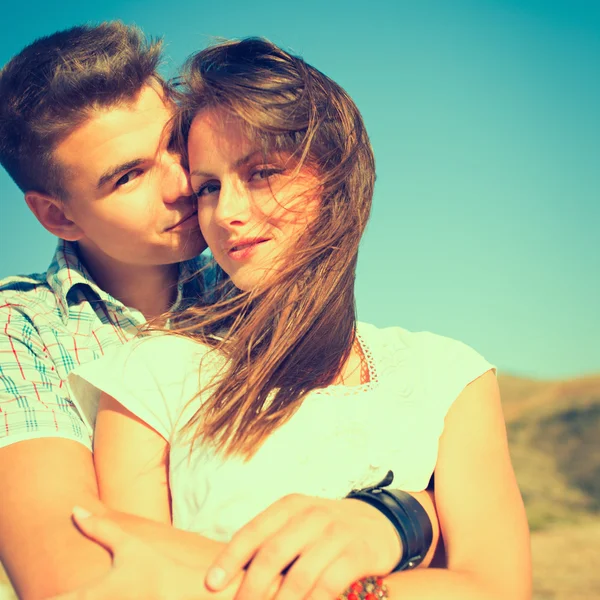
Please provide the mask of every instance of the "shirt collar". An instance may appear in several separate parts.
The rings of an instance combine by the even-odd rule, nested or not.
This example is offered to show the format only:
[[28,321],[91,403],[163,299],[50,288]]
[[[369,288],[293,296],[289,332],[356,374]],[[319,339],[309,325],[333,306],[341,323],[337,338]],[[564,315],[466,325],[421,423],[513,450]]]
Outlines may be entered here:
[[76,243],[63,240],[59,240],[54,257],[46,273],[46,279],[49,286],[55,295],[64,320],[68,320],[69,312],[68,294],[76,285],[83,285],[89,288],[104,302],[111,304],[120,303],[97,285],[82,262],[79,256]]
[[[81,260],[78,252],[76,243],[63,240],[59,241],[54,257],[47,271],[46,278],[49,286],[55,295],[64,321],[68,321],[69,313],[68,295],[73,288],[78,285],[85,285],[94,292],[101,301],[116,308],[126,309],[123,303],[98,286]],[[205,261],[202,257],[197,257],[180,263],[176,300],[170,310],[176,310],[183,307],[185,298],[193,299],[201,295],[204,284],[204,278],[195,276],[202,267]]]

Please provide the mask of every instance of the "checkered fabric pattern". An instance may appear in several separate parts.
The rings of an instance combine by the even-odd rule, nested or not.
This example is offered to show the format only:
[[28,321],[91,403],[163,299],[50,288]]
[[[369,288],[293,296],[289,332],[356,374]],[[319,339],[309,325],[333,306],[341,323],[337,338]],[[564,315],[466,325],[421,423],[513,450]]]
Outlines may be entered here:
[[[122,345],[134,336],[145,320],[141,312],[127,307],[97,286],[78,257],[76,245],[61,240],[47,273],[10,277],[0,281],[0,447],[30,438],[55,437],[76,440],[91,449],[92,432],[85,424],[71,400],[67,380],[68,373],[79,365],[99,358],[113,347]],[[204,256],[181,264],[176,305],[182,306],[185,300],[196,298],[209,288],[208,283],[216,271],[204,269],[202,277],[189,278],[208,262]]]

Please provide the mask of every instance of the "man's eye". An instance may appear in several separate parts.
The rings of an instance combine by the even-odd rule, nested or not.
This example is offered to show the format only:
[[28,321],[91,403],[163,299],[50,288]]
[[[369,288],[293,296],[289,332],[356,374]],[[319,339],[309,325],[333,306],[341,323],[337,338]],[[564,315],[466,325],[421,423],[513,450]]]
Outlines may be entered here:
[[134,179],[138,177],[143,173],[143,169],[133,169],[118,179],[115,184],[115,187],[120,187],[129,183]]
[[256,169],[251,175],[250,178],[251,181],[259,181],[263,180],[268,179],[273,176],[281,174],[284,172],[284,169],[275,167],[265,167]]
[[221,187],[219,183],[215,182],[207,182],[199,187],[199,189],[194,193],[198,197],[202,197],[210,195],[219,191]]

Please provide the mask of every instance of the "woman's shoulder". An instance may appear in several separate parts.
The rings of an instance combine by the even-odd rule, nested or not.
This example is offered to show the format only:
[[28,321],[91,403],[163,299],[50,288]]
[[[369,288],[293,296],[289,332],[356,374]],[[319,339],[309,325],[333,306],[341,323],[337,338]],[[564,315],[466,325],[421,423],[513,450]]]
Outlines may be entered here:
[[476,350],[461,341],[428,331],[410,331],[401,327],[380,327],[360,322],[357,333],[363,338],[373,355],[375,363],[379,363],[379,370],[385,373],[402,371],[405,376],[422,380],[428,387],[437,386],[454,388],[464,386],[477,377],[490,369],[495,370],[495,366],[490,363]]
[[119,359],[145,365],[160,372],[166,369],[171,370],[180,370],[191,361],[196,361],[212,350],[205,345],[187,337],[169,333],[158,332],[136,338],[123,346],[120,350],[122,354]]
[[136,338],[111,351],[101,358],[78,367],[69,375],[69,383],[74,400],[88,421],[93,425],[100,392],[107,393],[163,434],[166,428],[155,423],[163,424],[186,405],[200,389],[202,378],[215,376],[215,367],[212,363],[213,352],[206,346],[184,337],[158,332]]
[[205,346],[185,337],[159,332],[137,337],[116,348],[112,348],[104,357],[78,367],[74,372],[79,375],[105,374],[115,376],[126,373],[128,381],[145,380],[150,374],[155,383],[165,378],[172,380],[175,375],[179,379],[185,376],[193,363],[197,366],[199,360],[210,350]]
[[380,327],[359,321],[357,329],[359,335],[371,345],[391,348],[396,347],[401,348],[413,354],[420,354],[429,356],[450,353],[468,349],[475,351],[459,340],[428,331],[413,331],[397,326]]

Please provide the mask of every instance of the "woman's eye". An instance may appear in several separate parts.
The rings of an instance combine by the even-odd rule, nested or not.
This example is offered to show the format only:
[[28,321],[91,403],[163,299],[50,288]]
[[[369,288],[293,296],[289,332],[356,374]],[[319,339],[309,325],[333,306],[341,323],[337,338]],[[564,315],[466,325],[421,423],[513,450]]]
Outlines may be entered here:
[[278,175],[284,172],[284,169],[280,168],[272,167],[263,167],[255,170],[251,175],[250,180],[253,181],[259,181],[267,179],[275,175]]
[[118,179],[115,184],[115,187],[120,187],[129,183],[133,180],[138,177],[143,173],[143,169],[133,169]]
[[194,193],[198,197],[202,197],[210,195],[219,191],[220,189],[220,184],[216,182],[209,182],[200,186],[199,189]]

